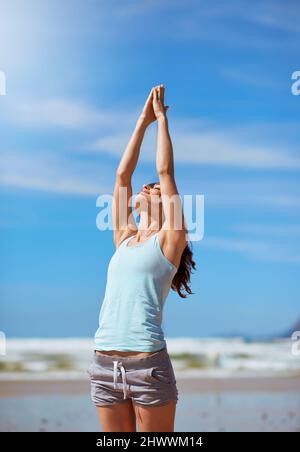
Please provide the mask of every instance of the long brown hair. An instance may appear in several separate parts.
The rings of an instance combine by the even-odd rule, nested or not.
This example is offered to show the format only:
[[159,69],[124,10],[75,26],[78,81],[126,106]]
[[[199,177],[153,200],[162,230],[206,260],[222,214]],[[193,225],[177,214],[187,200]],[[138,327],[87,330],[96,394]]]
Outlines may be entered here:
[[[177,272],[174,277],[172,281],[171,288],[172,290],[176,291],[181,298],[187,298],[187,294],[190,295],[193,294],[189,286],[192,269],[195,270],[196,264],[193,258],[193,253],[191,249],[190,242],[188,242],[182,254],[180,264]],[[161,182],[153,182],[146,185],[153,187],[157,184],[157,186]],[[188,294],[182,293],[183,288]]]
[[[173,279],[171,287],[174,291],[176,291],[181,298],[187,298],[187,294],[190,295],[193,294],[189,286],[192,269],[196,269],[196,264],[193,258],[193,253],[188,242],[182,254],[180,264],[178,270]],[[182,293],[183,288],[187,293],[186,294]]]

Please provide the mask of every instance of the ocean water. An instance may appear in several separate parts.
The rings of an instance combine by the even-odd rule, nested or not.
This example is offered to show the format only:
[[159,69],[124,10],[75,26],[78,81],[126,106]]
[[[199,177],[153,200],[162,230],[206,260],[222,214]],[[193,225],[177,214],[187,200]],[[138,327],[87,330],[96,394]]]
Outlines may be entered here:
[[[169,353],[177,377],[191,378],[216,377],[224,378],[258,376],[300,376],[300,357],[292,354],[292,341],[288,339],[274,339],[269,341],[249,342],[241,338],[190,338],[166,338]],[[6,346],[6,354],[0,357],[0,380],[65,379],[86,379],[86,370],[92,358],[93,352],[93,339],[72,338],[42,339],[8,339]]]

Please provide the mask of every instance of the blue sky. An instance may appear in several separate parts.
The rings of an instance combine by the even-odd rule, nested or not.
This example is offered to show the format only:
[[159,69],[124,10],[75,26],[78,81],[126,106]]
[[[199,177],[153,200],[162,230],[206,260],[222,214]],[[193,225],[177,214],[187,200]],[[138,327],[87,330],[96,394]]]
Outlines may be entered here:
[[[6,96],[0,96],[0,191],[1,195],[0,212],[1,245],[0,264],[0,328],[9,336],[94,336],[105,287],[106,268],[114,249],[111,231],[100,232],[96,227],[97,201],[99,194],[112,194],[115,170],[151,87],[159,83],[165,83],[170,130],[173,141],[177,184],[181,194],[205,194],[205,238],[192,244],[198,270],[191,276],[194,295],[183,301],[171,291],[164,310],[164,327],[166,336],[201,336],[233,333],[272,334],[287,329],[299,316],[300,223],[299,142],[300,96],[291,95],[291,74],[299,68],[300,11],[296,1],[162,1],[151,0],[127,1],[26,1],[5,1],[1,3],[0,28],[0,68],[6,75]],[[155,180],[156,124],[146,132],[138,166],[132,179],[135,194],[144,182]]]

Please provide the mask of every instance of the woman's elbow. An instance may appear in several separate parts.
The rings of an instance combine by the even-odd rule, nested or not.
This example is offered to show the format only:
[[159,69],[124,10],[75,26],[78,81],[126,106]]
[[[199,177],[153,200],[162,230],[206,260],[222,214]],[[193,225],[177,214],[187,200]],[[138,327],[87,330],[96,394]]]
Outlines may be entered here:
[[158,168],[157,170],[158,176],[162,177],[167,176],[173,176],[174,174],[174,170],[170,167],[165,167],[161,168]]
[[116,172],[116,177],[121,180],[126,180],[131,179],[132,174],[127,168],[119,167],[118,168]]

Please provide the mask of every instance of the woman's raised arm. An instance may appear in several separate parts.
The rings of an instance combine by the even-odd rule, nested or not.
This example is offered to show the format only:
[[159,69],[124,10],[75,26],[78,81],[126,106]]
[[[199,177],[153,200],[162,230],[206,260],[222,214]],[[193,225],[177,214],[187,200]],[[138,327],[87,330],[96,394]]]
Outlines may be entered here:
[[159,178],[162,203],[165,220],[162,229],[163,233],[161,245],[166,256],[172,261],[176,261],[181,256],[182,252],[186,245],[187,241],[187,230],[180,199],[176,184],[174,170],[174,162],[173,149],[168,127],[168,119],[166,113],[166,108],[164,105],[164,86],[161,85],[155,89],[153,96],[153,107],[157,120],[158,125],[157,140],[156,167]]
[[146,129],[150,123],[156,119],[153,110],[153,91],[152,88],[143,108],[142,112],[137,121],[133,132],[123,154],[116,172],[115,182],[113,196],[113,209],[112,209],[114,233],[114,243],[117,248],[119,243],[134,231],[138,230],[134,219],[130,201],[132,196],[132,188],[131,181],[132,175],[136,167],[138,160],[141,146]]

